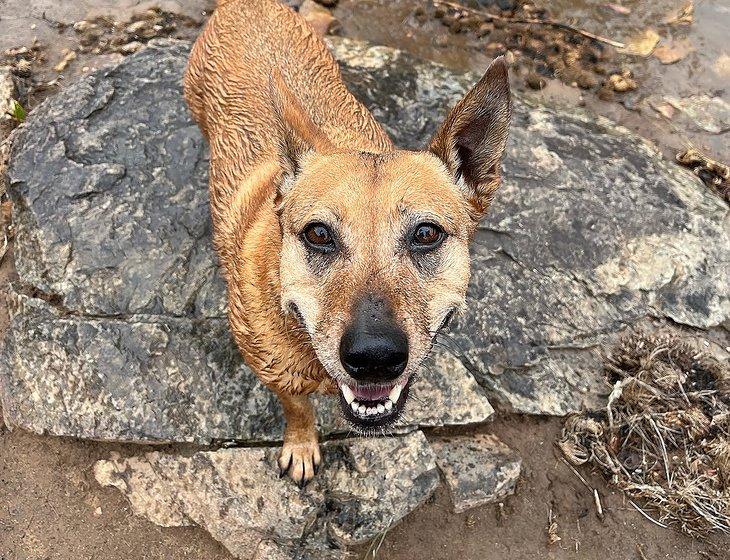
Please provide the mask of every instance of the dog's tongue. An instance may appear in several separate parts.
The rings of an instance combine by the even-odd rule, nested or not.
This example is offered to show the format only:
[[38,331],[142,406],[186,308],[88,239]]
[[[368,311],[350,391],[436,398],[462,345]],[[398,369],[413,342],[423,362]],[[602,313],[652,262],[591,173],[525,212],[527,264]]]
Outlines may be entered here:
[[356,399],[360,401],[378,401],[385,400],[394,386],[393,384],[386,386],[381,385],[365,386],[358,386],[350,387]]

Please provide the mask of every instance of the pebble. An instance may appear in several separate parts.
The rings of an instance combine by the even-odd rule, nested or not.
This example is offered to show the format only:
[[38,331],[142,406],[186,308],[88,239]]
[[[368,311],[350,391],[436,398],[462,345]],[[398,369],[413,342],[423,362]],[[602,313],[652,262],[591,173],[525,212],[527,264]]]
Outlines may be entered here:
[[132,41],[119,47],[119,52],[123,54],[131,54],[136,52],[142,48],[143,44],[138,41]]
[[632,79],[628,71],[621,74],[612,74],[609,78],[607,84],[613,91],[621,93],[634,90],[638,88],[636,81]]

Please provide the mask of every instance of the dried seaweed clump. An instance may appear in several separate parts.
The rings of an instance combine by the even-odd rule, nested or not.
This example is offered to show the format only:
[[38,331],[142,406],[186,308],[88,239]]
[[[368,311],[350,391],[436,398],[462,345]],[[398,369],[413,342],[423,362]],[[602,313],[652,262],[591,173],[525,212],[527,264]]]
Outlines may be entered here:
[[591,464],[598,467],[631,498],[643,503],[643,513],[662,526],[675,526],[693,536],[705,536],[712,532],[730,533],[730,367],[701,352],[693,341],[669,333],[647,334],[639,331],[621,340],[605,364],[613,388],[604,411],[571,416],[566,420],[558,446],[573,465]]

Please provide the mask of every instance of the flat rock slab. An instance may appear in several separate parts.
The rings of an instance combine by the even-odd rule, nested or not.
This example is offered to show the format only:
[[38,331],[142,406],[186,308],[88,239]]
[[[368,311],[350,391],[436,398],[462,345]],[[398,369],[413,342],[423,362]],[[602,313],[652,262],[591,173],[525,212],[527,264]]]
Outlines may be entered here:
[[500,501],[514,493],[521,470],[521,459],[515,452],[493,435],[478,434],[473,436],[462,436],[432,440],[431,445],[436,455],[436,461],[448,486],[454,511],[460,513],[476,507]]
[[[0,394],[7,423],[40,432],[100,439],[156,441],[274,440],[282,436],[278,405],[242,363],[226,329],[224,289],[211,247],[207,192],[207,148],[182,101],[180,80],[190,45],[162,41],[112,67],[88,75],[36,109],[15,137],[7,176],[16,224],[15,258],[19,279],[12,299],[18,306],[0,354]],[[423,375],[421,392],[404,427],[482,422],[492,410],[471,376],[503,403],[521,412],[560,414],[598,405],[604,391],[598,347],[627,325],[649,315],[697,327],[712,327],[728,320],[728,235],[723,223],[729,210],[690,174],[668,165],[643,141],[603,119],[541,107],[518,99],[505,164],[505,184],[475,238],[467,311],[455,324],[451,342],[460,361],[443,355]],[[341,40],[332,44],[346,81],[402,147],[422,147],[447,110],[476,79],[389,49]],[[319,412],[324,433],[341,431],[331,399]]]
[[329,442],[323,446],[323,468],[313,482],[302,491],[289,480],[278,478],[275,448],[238,448],[196,453],[189,457],[152,452],[142,456],[125,458],[117,456],[95,464],[95,475],[101,485],[117,487],[129,500],[134,512],[161,526],[200,525],[236,556],[243,559],[258,558],[345,558],[345,547],[366,542],[387,529],[430,497],[440,482],[433,452],[421,431],[400,437]]

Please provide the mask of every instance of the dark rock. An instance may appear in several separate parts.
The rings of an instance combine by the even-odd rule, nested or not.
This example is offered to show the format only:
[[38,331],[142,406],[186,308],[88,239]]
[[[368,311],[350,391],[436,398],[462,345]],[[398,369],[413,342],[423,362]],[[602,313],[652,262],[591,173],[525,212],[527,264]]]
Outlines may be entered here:
[[308,558],[317,559],[346,557],[343,547],[366,542],[381,533],[428,499],[440,483],[433,453],[422,433],[416,432],[403,437],[330,442],[323,446],[323,470],[303,492],[289,480],[279,478],[273,448],[240,448],[196,453],[189,457],[152,452],[141,456],[125,458],[116,457],[95,463],[95,474],[100,485],[117,487],[129,500],[134,512],[163,527],[200,525],[237,557],[245,559]]
[[[218,439],[271,440],[281,437],[279,406],[242,364],[227,332],[224,289],[211,248],[207,198],[207,149],[184,106],[179,88],[189,44],[162,41],[81,80],[36,109],[15,137],[8,175],[16,225],[15,257],[20,281],[15,289],[29,295],[12,321],[0,355],[0,396],[8,423],[41,432],[105,439],[210,441]],[[516,411],[561,414],[598,404],[604,387],[598,347],[630,323],[651,315],[696,327],[720,325],[730,316],[727,294],[718,288],[728,284],[726,207],[689,174],[665,164],[651,146],[604,119],[540,107],[518,98],[505,163],[505,182],[473,245],[473,275],[465,314],[454,323],[451,345],[487,389]],[[421,148],[444,115],[478,77],[458,74],[389,49],[341,40],[332,43],[346,81],[402,147]],[[428,405],[446,400],[425,392],[423,425],[484,421],[491,410],[464,368],[452,359],[449,374],[434,367],[421,380],[467,400],[436,408]],[[338,431],[331,398],[319,413],[324,432]]]
[[513,493],[521,471],[521,458],[494,435],[478,435],[436,439],[430,442],[436,456],[436,461],[449,488],[454,511],[460,513],[479,506],[500,501]]

